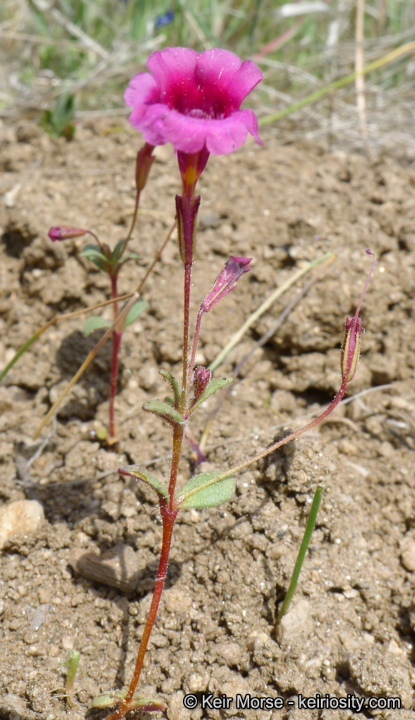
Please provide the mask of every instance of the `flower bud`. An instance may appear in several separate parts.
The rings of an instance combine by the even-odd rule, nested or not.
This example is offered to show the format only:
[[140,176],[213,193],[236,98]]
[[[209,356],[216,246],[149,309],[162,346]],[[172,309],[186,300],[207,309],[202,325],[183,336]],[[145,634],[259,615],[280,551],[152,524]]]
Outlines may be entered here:
[[79,237],[90,232],[87,230],[78,228],[56,227],[52,227],[49,231],[48,236],[53,242],[58,241]]
[[347,317],[345,325],[345,333],[341,351],[341,373],[343,383],[349,384],[353,379],[355,375],[360,354],[362,329],[362,324],[360,318],[356,317],[351,318]]
[[136,161],[136,187],[139,194],[144,188],[147,182],[150,170],[155,158],[152,154],[154,147],[146,142],[145,145],[138,151]]
[[202,366],[196,366],[194,373],[194,381],[193,385],[194,391],[194,398],[196,402],[201,396],[210,382],[212,374],[210,370]]
[[250,270],[249,264],[252,260],[252,258],[237,257],[231,256],[224,268],[217,278],[210,292],[201,305],[202,312],[208,312],[224,297],[236,287],[237,282],[242,275]]

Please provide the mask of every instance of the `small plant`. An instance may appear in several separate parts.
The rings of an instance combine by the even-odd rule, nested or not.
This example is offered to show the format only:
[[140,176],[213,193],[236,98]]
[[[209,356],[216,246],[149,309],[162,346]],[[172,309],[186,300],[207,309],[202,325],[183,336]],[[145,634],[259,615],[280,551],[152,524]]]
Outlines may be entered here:
[[[106,720],[119,720],[132,710],[157,711],[166,707],[158,700],[140,696],[137,689],[150,636],[155,623],[165,582],[175,522],[180,510],[186,508],[217,507],[230,499],[235,491],[235,477],[237,473],[318,424],[332,412],[344,396],[355,374],[359,357],[362,329],[359,313],[367,281],[353,319],[347,318],[341,354],[341,387],[331,404],[320,416],[302,428],[273,444],[255,456],[228,470],[206,472],[193,476],[182,489],[176,488],[179,463],[188,422],[205,400],[232,382],[230,378],[213,379],[210,369],[199,366],[194,367],[200,329],[203,317],[236,288],[238,281],[249,271],[251,258],[231,256],[215,280],[211,290],[201,303],[192,335],[190,320],[190,301],[192,269],[196,251],[196,222],[201,197],[195,194],[197,182],[211,155],[227,154],[241,147],[249,133],[260,143],[257,120],[252,110],[240,109],[241,102],[262,79],[261,70],[251,61],[242,62],[233,53],[217,49],[205,51],[201,54],[185,48],[168,48],[151,54],[147,64],[151,74],[141,72],[133,78],[125,94],[125,100],[132,109],[130,122],[144,137],[146,144],[142,150],[150,155],[154,146],[170,142],[175,146],[182,183],[182,194],[175,197],[179,247],[184,273],[184,309],[182,374],[180,380],[167,371],[159,371],[170,386],[170,395],[160,400],[150,400],[142,409],[158,416],[171,426],[173,448],[170,475],[166,483],[137,465],[119,468],[120,475],[137,479],[152,487],[156,494],[163,526],[162,545],[152,601],[141,639],[132,680],[128,689],[105,693],[94,700],[94,707],[118,706]],[[113,267],[110,256],[100,245],[93,252],[110,274],[122,255],[123,247]],[[315,517],[311,518],[291,588],[293,593]],[[369,276],[374,270],[374,260]]]
[[111,446],[117,442],[115,421],[114,404],[117,390],[119,349],[123,332],[128,326],[132,324],[147,307],[147,303],[141,299],[136,300],[125,316],[119,311],[117,284],[119,272],[127,261],[140,257],[135,253],[124,254],[134,227],[137,215],[140,195],[145,186],[154,158],[152,154],[153,147],[147,144],[137,153],[136,168],[136,199],[135,210],[130,230],[126,238],[118,242],[113,251],[107,244],[101,242],[95,234],[89,230],[80,228],[52,227],[49,231],[49,236],[52,241],[59,241],[91,234],[98,244],[87,244],[79,255],[94,263],[99,269],[108,275],[111,287],[111,296],[113,308],[113,321],[97,316],[90,316],[84,324],[84,334],[88,336],[97,329],[107,329],[114,325],[112,336],[112,355],[109,400],[109,429],[103,428],[99,432],[99,438]]
[[72,121],[75,115],[75,98],[73,94],[69,92],[65,92],[57,97],[53,110],[44,110],[40,125],[50,134],[57,137],[63,137],[68,141],[73,139],[75,132],[75,126]]

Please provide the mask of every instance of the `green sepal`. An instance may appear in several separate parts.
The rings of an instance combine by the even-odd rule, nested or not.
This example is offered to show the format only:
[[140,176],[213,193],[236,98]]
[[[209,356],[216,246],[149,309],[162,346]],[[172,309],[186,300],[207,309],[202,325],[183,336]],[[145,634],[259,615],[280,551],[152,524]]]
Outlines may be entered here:
[[160,370],[159,373],[160,375],[170,382],[170,384],[174,393],[175,401],[176,408],[180,402],[180,396],[181,396],[179,384],[176,378],[169,372],[165,370]]
[[[145,712],[158,711],[164,711],[168,708],[165,704],[158,700],[140,697],[139,695],[134,695],[132,699],[130,709],[140,709]],[[92,702],[92,708],[102,708],[114,705],[127,696],[127,690],[121,690],[119,691],[109,691],[101,695],[94,698]]]
[[128,312],[124,322],[124,329],[130,325],[139,317],[141,313],[147,309],[148,303],[144,300],[138,299],[132,306]]
[[216,392],[221,389],[229,385],[233,382],[233,378],[219,378],[210,382],[202,394],[190,409],[190,414]]
[[80,257],[84,257],[94,263],[98,267],[103,270],[108,270],[109,260],[101,251],[99,246],[95,245],[86,245],[80,254]]
[[175,497],[176,502],[180,508],[193,508],[216,507],[228,501],[235,494],[235,478],[230,476],[202,488],[198,491],[181,501],[181,498],[189,492],[212,480],[217,476],[221,474],[220,471],[212,471],[194,476],[180,491]]
[[176,408],[165,402],[160,400],[153,400],[148,402],[144,403],[143,410],[153,413],[165,420],[169,422],[172,426],[183,425],[185,421],[183,417]]
[[112,324],[112,322],[102,317],[94,316],[90,316],[86,321],[83,328],[83,333],[86,338],[90,335],[96,330],[110,327]]
[[168,493],[166,489],[158,479],[158,478],[151,474],[146,469],[142,469],[136,465],[130,465],[118,469],[119,474],[133,477],[142,481],[153,488],[157,493],[167,500],[168,500]]

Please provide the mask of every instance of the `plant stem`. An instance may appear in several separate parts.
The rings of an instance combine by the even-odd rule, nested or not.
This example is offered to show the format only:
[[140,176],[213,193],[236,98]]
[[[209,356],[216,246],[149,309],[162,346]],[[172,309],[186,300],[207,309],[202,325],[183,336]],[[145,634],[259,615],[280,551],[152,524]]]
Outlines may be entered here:
[[[113,343],[112,350],[111,376],[110,381],[109,408],[109,436],[110,440],[114,440],[115,436],[114,405],[117,390],[118,368],[118,359],[119,351],[122,335],[122,331],[115,329],[112,336]],[[117,272],[115,275],[111,275],[111,289],[112,299],[117,298]],[[118,302],[115,301],[113,305],[113,319],[115,323],[118,318]]]
[[315,524],[321,500],[324,490],[323,486],[318,486],[315,492],[303,538],[298,554],[288,589],[275,623],[278,624],[282,617],[287,613],[296,589],[301,570]]
[[[168,493],[169,500],[162,498],[158,501],[163,524],[163,535],[159,563],[151,605],[140,643],[133,676],[125,700],[121,701],[119,707],[115,712],[108,716],[106,720],[119,720],[125,716],[127,712],[134,707],[132,703],[142,670],[144,659],[151,633],[155,623],[165,582],[171,546],[173,530],[178,511],[174,503],[174,499],[178,470],[185,427],[176,425],[173,431],[173,450]],[[188,399],[187,380],[189,365],[188,359],[191,276],[192,264],[184,264],[184,312],[183,335],[183,384],[181,396],[180,410],[182,414],[186,408]]]
[[281,439],[256,455],[244,462],[231,468],[227,471],[221,473],[210,480],[194,489],[180,496],[181,501],[190,497],[201,490],[210,486],[226,478],[231,476],[270,454],[280,447],[297,438],[317,425],[330,415],[343,398],[347,390],[349,383],[344,380],[339,391],[336,395],[332,402],[323,413],[305,426]]
[[162,545],[154,591],[151,605],[144,629],[140,644],[133,676],[125,700],[122,700],[118,709],[107,717],[106,720],[119,720],[124,717],[129,710],[133,707],[131,704],[138,684],[142,669],[144,659],[151,633],[157,617],[158,609],[164,586],[166,577],[174,525],[178,510],[170,511],[164,500],[164,504],[160,503],[160,507],[163,523],[163,532]]
[[182,414],[186,411],[188,391],[187,390],[187,386],[189,366],[188,356],[189,346],[189,329],[190,307],[191,274],[192,270],[192,266],[190,263],[184,265],[184,313],[183,336],[183,365],[182,388],[181,401],[179,410]]
[[163,532],[162,545],[159,563],[153,596],[151,605],[141,640],[133,677],[126,698],[127,702],[131,700],[135,692],[142,669],[143,663],[151,632],[155,622],[161,597],[165,582],[173,532],[174,524],[178,510],[171,511],[165,506],[161,511],[163,522]]
[[[87,357],[71,380],[66,388],[44,418],[33,436],[34,441],[39,436],[42,430],[48,422],[70,390],[75,384],[110,336],[116,327],[116,321],[105,333]],[[138,293],[134,293],[130,300],[120,313],[118,319],[120,322],[125,320],[129,310],[138,298],[139,297]]]
[[202,308],[200,308],[197,317],[193,341],[192,352],[190,361],[188,371],[187,392],[189,393],[192,376],[194,368],[195,360],[198,344],[201,322],[204,312]]

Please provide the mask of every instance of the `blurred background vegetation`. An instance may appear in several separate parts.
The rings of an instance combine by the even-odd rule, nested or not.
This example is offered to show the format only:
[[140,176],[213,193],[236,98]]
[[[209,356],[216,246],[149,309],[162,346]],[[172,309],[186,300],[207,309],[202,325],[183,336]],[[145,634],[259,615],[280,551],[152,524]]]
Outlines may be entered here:
[[[0,117],[5,121],[33,117],[52,123],[57,102],[62,107],[70,106],[71,117],[128,114],[121,95],[132,74],[144,69],[147,57],[153,51],[169,45],[184,45],[200,51],[212,47],[224,47],[259,63],[265,77],[253,100],[262,119],[354,71],[356,62],[367,65],[415,39],[415,0],[215,0],[60,0],[0,0]],[[415,151],[415,55],[412,50],[365,77],[363,106],[358,100],[354,83],[327,94],[317,103],[307,106],[290,117],[291,127],[312,138],[330,134],[354,147],[362,147],[362,133],[379,146],[402,143]]]

